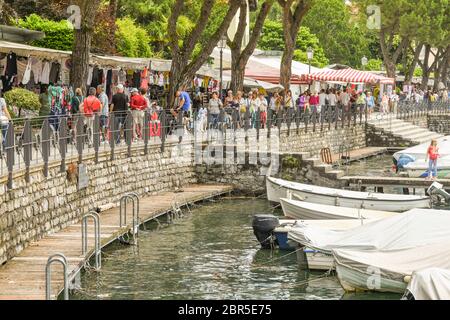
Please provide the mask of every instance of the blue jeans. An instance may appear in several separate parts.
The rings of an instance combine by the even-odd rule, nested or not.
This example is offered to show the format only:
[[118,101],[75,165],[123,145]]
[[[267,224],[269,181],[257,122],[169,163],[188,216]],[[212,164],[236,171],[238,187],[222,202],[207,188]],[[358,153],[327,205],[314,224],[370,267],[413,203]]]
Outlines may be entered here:
[[430,158],[429,162],[428,171],[429,176],[432,175],[434,177],[438,176],[437,175],[437,160],[431,160]]

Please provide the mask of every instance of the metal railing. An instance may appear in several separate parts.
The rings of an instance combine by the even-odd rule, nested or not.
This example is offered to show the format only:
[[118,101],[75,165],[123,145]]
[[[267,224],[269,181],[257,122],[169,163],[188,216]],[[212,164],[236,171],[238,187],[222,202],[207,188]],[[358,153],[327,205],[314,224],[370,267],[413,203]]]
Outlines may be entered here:
[[[132,204],[132,225],[131,234],[133,238],[133,244],[136,245],[137,243],[137,239],[139,232],[139,198],[136,193],[133,193],[122,196],[120,200],[119,215],[119,224],[121,229],[127,225],[127,208],[128,200],[131,200]],[[122,242],[129,242],[121,238]]]
[[64,300],[69,300],[69,294],[68,290],[69,290],[68,267],[67,260],[65,256],[62,254],[58,253],[53,255],[48,258],[45,271],[46,273],[46,298],[47,300],[51,300],[51,265],[56,262],[60,263],[63,267],[64,285]]
[[[2,127],[0,146],[0,177],[7,177],[7,188],[13,188],[13,174],[24,169],[25,181],[30,182],[30,169],[35,166],[42,170],[45,177],[49,176],[49,163],[59,162],[60,172],[66,172],[66,163],[76,161],[81,164],[86,157],[93,157],[97,163],[101,153],[104,157],[107,153],[112,161],[118,153],[124,153],[131,158],[133,149],[138,147],[148,155],[151,146],[153,152],[164,152],[167,143],[193,143],[188,138],[206,131],[207,143],[214,140],[214,132],[248,136],[252,135],[258,140],[265,135],[268,139],[274,134],[279,135],[283,130],[289,137],[292,133],[301,134],[355,126],[365,123],[368,118],[368,108],[364,105],[354,105],[344,108],[339,105],[334,107],[324,105],[319,112],[316,107],[305,110],[298,108],[261,111],[250,112],[249,107],[244,114],[237,109],[223,108],[218,115],[208,114],[207,119],[199,118],[196,112],[190,117],[185,117],[181,112],[177,114],[170,110],[162,110],[155,112],[146,111],[137,117],[133,117],[132,111],[111,113],[106,120],[97,114],[90,117],[83,114],[42,117],[27,119],[15,119]],[[411,102],[405,103],[398,103],[396,116],[401,119],[418,115],[426,111],[430,113],[448,112],[449,103],[416,104]]]
[[82,242],[82,253],[83,255],[87,254],[88,250],[87,227],[88,229],[88,218],[92,218],[94,222],[95,248],[95,253],[94,251],[95,259],[95,269],[98,270],[101,268],[101,247],[100,238],[101,234],[100,229],[101,231],[100,224],[100,218],[97,212],[91,211],[83,216],[81,224]]

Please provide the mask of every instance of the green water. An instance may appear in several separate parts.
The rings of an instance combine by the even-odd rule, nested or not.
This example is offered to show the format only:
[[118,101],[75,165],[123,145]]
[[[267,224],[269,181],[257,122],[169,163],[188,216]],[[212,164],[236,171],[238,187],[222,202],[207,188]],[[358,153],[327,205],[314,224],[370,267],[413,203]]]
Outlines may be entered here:
[[141,232],[138,246],[127,246],[116,243],[105,249],[100,272],[87,271],[81,276],[81,289],[72,295],[70,299],[291,299],[295,300],[306,299],[399,299],[400,295],[371,294],[345,295],[335,276],[324,277],[322,272],[309,273],[299,269],[295,255],[285,251],[261,250],[251,228],[252,218],[255,213],[272,213],[272,209],[266,200],[256,199],[232,199],[206,203],[194,209],[192,214],[158,230]]

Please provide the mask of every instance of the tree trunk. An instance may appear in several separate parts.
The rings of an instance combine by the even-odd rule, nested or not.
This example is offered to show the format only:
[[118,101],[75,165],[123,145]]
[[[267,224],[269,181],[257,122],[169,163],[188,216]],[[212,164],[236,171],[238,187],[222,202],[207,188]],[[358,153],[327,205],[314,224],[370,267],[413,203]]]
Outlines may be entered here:
[[411,64],[405,74],[405,84],[409,84],[409,86],[412,82],[412,77],[413,79],[415,69],[417,65],[417,63],[419,59],[420,53],[423,47],[423,44],[418,44],[414,50],[413,49],[414,55],[413,60]]
[[[396,78],[396,65],[401,53],[405,47],[409,45],[410,41],[406,38],[403,38],[397,48],[392,53],[394,37],[394,32],[392,26],[389,28],[383,29],[380,30],[380,45],[382,53],[383,58],[383,62],[386,68],[386,73],[389,78]],[[390,29],[390,33],[387,40],[386,37],[386,32]]]
[[80,88],[85,91],[88,75],[90,55],[92,35],[95,15],[98,9],[101,0],[79,0],[74,3],[79,6],[81,10],[81,24],[79,29],[75,29],[74,44],[72,54],[72,67],[70,75],[70,83],[75,88]]
[[110,16],[109,25],[109,38],[110,48],[109,53],[111,54],[115,54],[116,52],[116,40],[115,33],[117,29],[116,23],[117,13],[118,4],[118,0],[110,0],[109,7]]
[[450,47],[447,47],[447,51],[445,56],[444,57],[442,71],[440,75],[440,81],[448,88],[449,71],[450,55]]
[[280,68],[280,83],[285,89],[285,93],[290,87],[290,82],[292,74],[292,62],[294,54],[295,46],[294,44],[295,42],[291,40],[287,42],[285,38],[285,49],[282,56]]
[[192,60],[192,54],[196,44],[200,42],[200,37],[209,21],[210,13],[215,1],[209,0],[203,0],[200,17],[196,22],[194,29],[183,40],[183,44],[181,48],[179,46],[179,38],[176,32],[176,27],[177,21],[182,11],[184,4],[184,0],[177,0],[172,7],[172,12],[169,18],[168,27],[169,44],[171,48],[172,58],[172,64],[169,79],[169,91],[167,101],[169,107],[173,106],[175,98],[175,92],[188,84],[192,80],[199,69],[207,60],[215,47],[228,28],[241,3],[241,0],[229,0],[228,10],[218,28],[210,37],[207,43],[203,44],[202,51]]
[[231,73],[231,78],[230,89],[235,93],[238,91],[242,91],[244,86],[245,66],[241,68],[241,64],[236,64],[232,66]]
[[[280,72],[280,82],[285,89],[285,93],[290,87],[290,82],[292,73],[291,71],[296,42],[297,35],[300,29],[301,21],[312,5],[313,0],[277,0],[283,11],[283,36],[285,47],[281,61]],[[291,12],[293,8],[295,12]]]
[[431,71],[431,69],[429,66],[429,60],[431,48],[431,46],[427,44],[426,46],[425,44],[425,56],[422,68],[423,70],[421,88],[422,90],[426,90],[428,87],[429,76]]
[[244,82],[245,71],[245,67],[249,59],[253,53],[260,38],[264,22],[273,4],[273,0],[266,0],[262,5],[257,17],[251,33],[249,41],[245,48],[242,51],[242,42],[246,27],[247,6],[247,2],[243,1],[240,8],[240,15],[238,28],[235,36],[232,42],[229,40],[229,45],[231,50],[232,62],[232,70],[230,87],[233,92],[242,91]]

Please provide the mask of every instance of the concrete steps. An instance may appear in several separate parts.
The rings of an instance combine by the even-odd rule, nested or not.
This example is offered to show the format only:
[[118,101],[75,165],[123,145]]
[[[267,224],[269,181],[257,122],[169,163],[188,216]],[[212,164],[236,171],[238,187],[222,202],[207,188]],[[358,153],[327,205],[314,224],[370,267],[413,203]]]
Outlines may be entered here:
[[433,139],[442,137],[442,135],[419,126],[414,125],[409,122],[404,121],[397,119],[392,118],[388,119],[383,119],[377,120],[377,119],[368,121],[368,124],[374,127],[378,132],[391,135],[413,144],[419,144],[431,141]]

